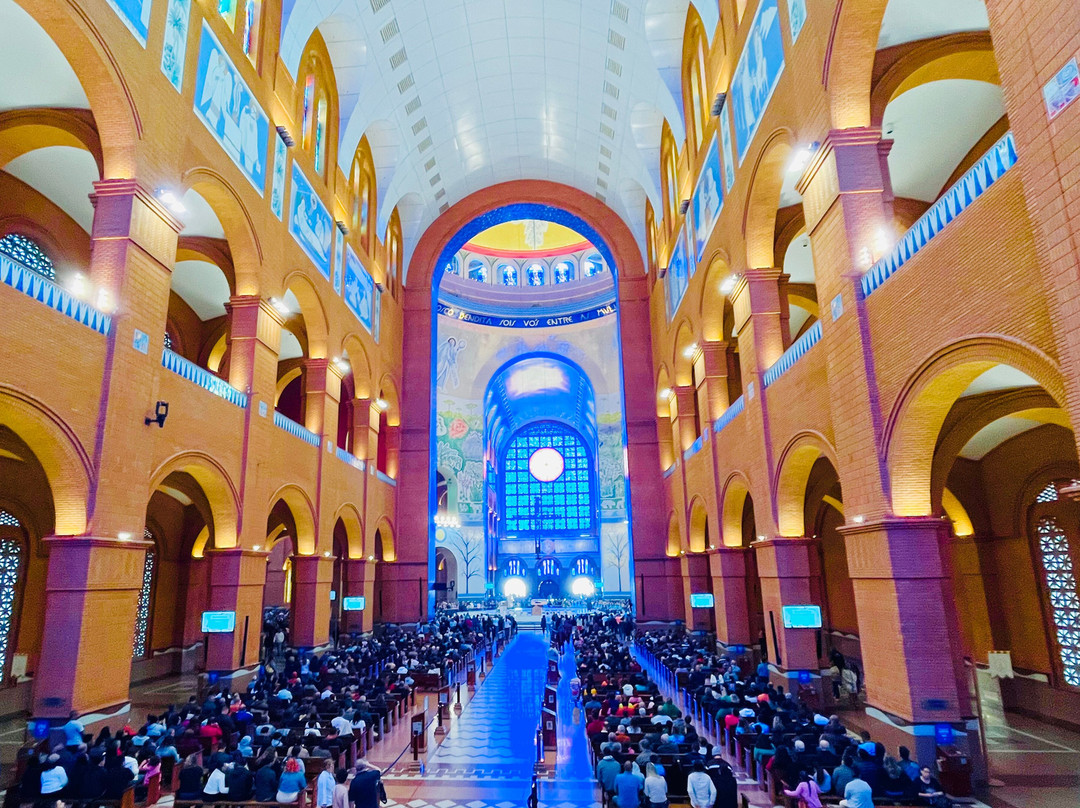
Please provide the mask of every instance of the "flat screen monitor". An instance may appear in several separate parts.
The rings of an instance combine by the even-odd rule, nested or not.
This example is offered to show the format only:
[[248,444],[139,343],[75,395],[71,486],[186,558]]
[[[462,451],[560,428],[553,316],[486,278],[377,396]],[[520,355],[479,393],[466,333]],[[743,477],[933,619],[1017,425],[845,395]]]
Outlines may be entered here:
[[201,624],[203,633],[226,633],[235,631],[236,615],[235,611],[204,611],[202,614]]
[[692,608],[710,608],[714,607],[714,595],[709,593],[702,593],[698,594],[690,594],[690,604]]
[[783,606],[783,623],[785,628],[821,628],[822,624],[821,608],[816,605]]
[[342,607],[344,611],[363,611],[366,606],[366,597],[361,596],[342,597]]

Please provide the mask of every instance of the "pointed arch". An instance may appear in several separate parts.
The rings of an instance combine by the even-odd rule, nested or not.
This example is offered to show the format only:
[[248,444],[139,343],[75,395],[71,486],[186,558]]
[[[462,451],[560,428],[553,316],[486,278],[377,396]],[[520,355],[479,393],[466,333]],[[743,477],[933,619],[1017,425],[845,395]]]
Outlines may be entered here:
[[[376,561],[393,562],[397,560],[395,537],[394,529],[392,523],[388,517],[384,515],[378,521],[372,535],[372,543],[370,555],[376,555]],[[376,533],[380,535],[382,547],[382,559],[377,558],[375,542],[375,537]]]

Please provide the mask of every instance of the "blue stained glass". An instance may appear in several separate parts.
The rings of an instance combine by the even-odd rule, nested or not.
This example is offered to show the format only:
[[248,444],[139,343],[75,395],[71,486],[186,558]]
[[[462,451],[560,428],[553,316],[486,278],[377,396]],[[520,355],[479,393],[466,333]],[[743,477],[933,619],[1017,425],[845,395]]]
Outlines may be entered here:
[[[593,530],[595,523],[591,506],[590,455],[576,434],[558,424],[544,423],[529,427],[513,438],[505,456],[504,508],[508,533],[517,534],[556,531],[581,533]],[[535,451],[542,448],[553,448],[564,457],[564,470],[560,477],[546,482],[535,479],[528,471],[529,459]]]
[[509,286],[518,286],[518,271],[516,266],[504,264],[500,266],[500,275],[502,284]]
[[545,277],[544,266],[540,264],[532,264],[527,268],[526,273],[528,285],[533,286],[540,286],[545,284]]

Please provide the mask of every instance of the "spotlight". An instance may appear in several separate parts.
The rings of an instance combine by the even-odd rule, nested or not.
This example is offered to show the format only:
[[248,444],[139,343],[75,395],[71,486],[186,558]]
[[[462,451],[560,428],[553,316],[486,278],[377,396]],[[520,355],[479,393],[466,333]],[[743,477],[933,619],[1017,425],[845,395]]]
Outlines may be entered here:
[[527,594],[527,586],[525,580],[520,577],[513,577],[505,580],[503,586],[503,594],[508,598],[525,598]]
[[690,199],[684,199],[680,201],[679,210],[679,214],[686,214],[690,204]]
[[124,531],[117,534],[117,539],[120,541],[130,541],[134,535],[129,532]]
[[278,313],[284,316],[290,315],[291,311],[287,304],[282,300],[278,298],[271,298],[271,304]]
[[699,350],[697,343],[693,343],[683,350],[683,354],[687,359],[693,359],[697,354]]
[[730,295],[737,283],[738,277],[737,275],[730,275],[722,281],[719,288],[721,293],[725,295]]
[[726,101],[726,93],[721,92],[716,94],[711,110],[712,116],[715,117],[720,117]]
[[376,398],[375,403],[376,407],[382,411],[386,412],[389,408],[389,403],[385,399],[381,398]]
[[571,586],[571,591],[573,595],[580,597],[590,597],[595,594],[596,588],[592,579],[587,576],[580,576],[573,580]]
[[674,392],[669,388],[662,388],[658,393],[658,398],[661,400],[667,400],[671,398]]
[[336,357],[333,361],[336,368],[343,374],[347,374],[351,370],[351,366],[348,361],[340,357]]
[[167,189],[158,189],[156,193],[157,198],[174,214],[179,216],[187,212],[186,208],[174,192]]
[[801,175],[809,165],[813,156],[820,146],[819,142],[814,142],[797,150],[793,156],[789,165],[789,170],[797,173]]
[[144,419],[144,424],[149,425],[154,422],[161,428],[163,428],[169,411],[169,406],[168,402],[160,400],[156,402],[155,413],[153,416],[149,416]]
[[335,222],[339,231],[344,235],[348,235],[348,229],[344,221],[338,220]]
[[80,273],[75,273],[70,278],[67,284],[70,292],[78,298],[82,298],[88,291],[88,283],[86,277]]

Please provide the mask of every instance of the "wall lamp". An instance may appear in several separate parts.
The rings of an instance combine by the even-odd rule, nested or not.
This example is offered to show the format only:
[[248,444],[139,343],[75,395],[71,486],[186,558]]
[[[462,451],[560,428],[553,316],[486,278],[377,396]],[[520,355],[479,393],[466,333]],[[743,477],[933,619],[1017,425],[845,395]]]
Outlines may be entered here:
[[155,411],[154,416],[149,416],[144,419],[144,425],[149,425],[155,422],[159,428],[163,428],[169,411],[169,403],[165,401],[160,400],[156,402]]

